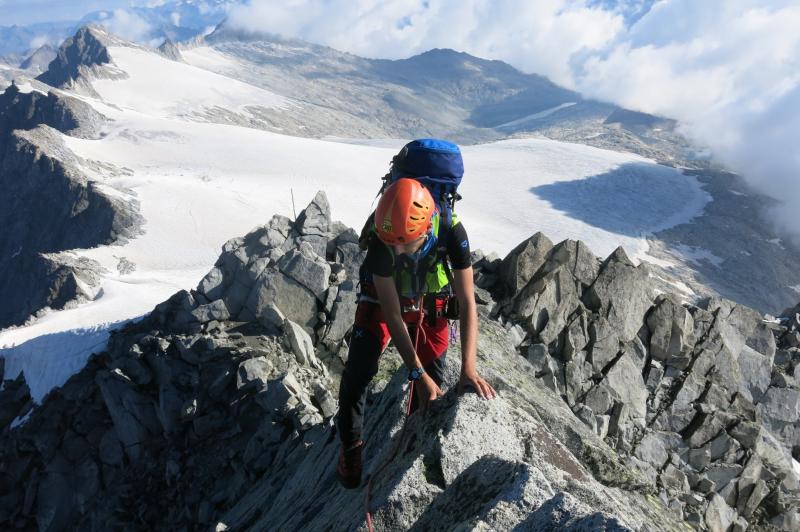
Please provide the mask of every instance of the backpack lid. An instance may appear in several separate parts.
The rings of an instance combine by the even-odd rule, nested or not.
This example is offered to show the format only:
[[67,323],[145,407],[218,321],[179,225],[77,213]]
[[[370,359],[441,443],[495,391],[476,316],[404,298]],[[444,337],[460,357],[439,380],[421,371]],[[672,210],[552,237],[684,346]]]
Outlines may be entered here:
[[464,170],[463,160],[459,147],[455,144],[445,140],[428,138],[415,140],[409,143],[393,158],[391,172],[393,180],[406,175],[414,177],[429,177],[434,182],[440,181],[442,185],[458,186],[463,176]]

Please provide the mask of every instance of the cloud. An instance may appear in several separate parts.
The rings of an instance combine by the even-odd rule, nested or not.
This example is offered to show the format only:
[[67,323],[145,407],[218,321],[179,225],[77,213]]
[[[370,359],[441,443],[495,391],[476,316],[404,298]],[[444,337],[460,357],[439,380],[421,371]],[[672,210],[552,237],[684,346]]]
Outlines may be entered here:
[[686,134],[700,144],[709,147],[717,159],[743,175],[754,188],[783,202],[772,214],[778,224],[800,236],[792,207],[800,206],[800,159],[795,140],[800,137],[800,6],[796,0],[773,0],[767,4],[759,0],[542,0],[534,2],[522,0],[285,0],[255,0],[231,9],[229,23],[242,29],[296,37],[368,57],[403,58],[437,47],[451,48],[487,58],[503,60],[524,71],[538,73],[589,96],[639,110],[674,117],[682,122]]
[[108,31],[125,39],[140,42],[146,42],[152,38],[154,27],[146,20],[132,11],[125,9],[116,9],[108,16],[99,21]]
[[588,58],[575,70],[574,86],[584,94],[645,111],[675,117],[683,123],[685,133],[697,142],[709,147],[716,158],[737,171],[757,190],[779,200],[782,204],[771,212],[776,224],[800,238],[800,230],[793,212],[800,203],[800,159],[796,146],[800,133],[800,24],[800,5],[793,1],[773,1],[769,8],[754,0],[730,0],[710,1],[672,0],[656,4],[649,13],[620,35],[609,49]]

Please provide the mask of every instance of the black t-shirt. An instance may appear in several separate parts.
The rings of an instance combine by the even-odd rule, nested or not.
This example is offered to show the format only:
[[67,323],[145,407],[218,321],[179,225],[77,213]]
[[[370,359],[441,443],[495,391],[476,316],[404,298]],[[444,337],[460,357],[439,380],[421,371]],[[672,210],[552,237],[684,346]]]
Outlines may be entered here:
[[[461,222],[459,222],[448,231],[445,236],[447,240],[445,245],[452,269],[461,270],[471,266],[471,253],[466,230]],[[363,266],[369,273],[384,277],[391,277],[394,271],[394,257],[390,248],[374,235],[370,242]],[[430,252],[435,254],[435,247]]]

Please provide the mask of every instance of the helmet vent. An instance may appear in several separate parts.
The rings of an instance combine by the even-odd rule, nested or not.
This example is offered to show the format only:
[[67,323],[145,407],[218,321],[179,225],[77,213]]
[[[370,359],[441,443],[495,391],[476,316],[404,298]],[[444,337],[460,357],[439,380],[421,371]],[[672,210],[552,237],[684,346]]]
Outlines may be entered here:
[[420,209],[422,209],[424,208],[423,205],[422,205],[416,201],[414,201],[413,204],[416,207]]

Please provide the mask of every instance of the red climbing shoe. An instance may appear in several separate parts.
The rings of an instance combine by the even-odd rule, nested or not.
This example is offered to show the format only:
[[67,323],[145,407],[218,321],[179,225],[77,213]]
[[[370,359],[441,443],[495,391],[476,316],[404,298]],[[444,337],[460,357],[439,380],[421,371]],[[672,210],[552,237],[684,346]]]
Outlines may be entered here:
[[363,441],[359,440],[347,449],[343,446],[340,451],[337,469],[337,474],[340,481],[344,488],[349,489],[353,489],[358,488],[361,483],[362,467],[362,460],[361,456],[363,447]]

